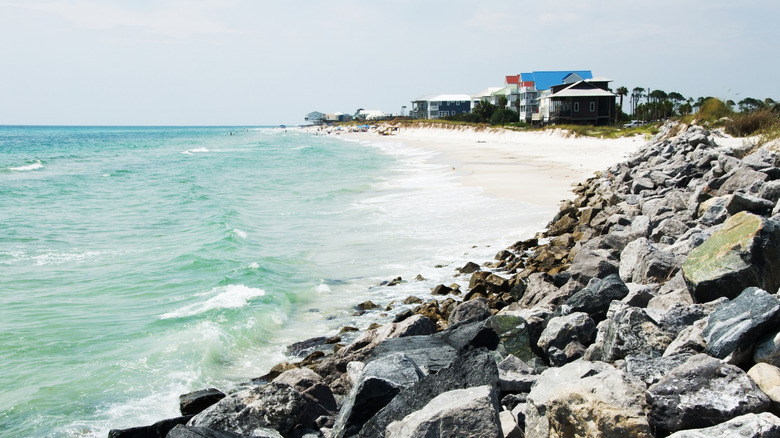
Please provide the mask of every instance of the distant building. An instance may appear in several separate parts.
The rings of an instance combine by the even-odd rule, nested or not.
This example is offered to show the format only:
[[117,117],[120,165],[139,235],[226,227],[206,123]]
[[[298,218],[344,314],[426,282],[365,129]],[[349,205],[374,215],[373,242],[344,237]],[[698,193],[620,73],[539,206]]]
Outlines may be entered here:
[[308,113],[305,117],[305,121],[315,125],[319,125],[323,124],[325,114],[317,111],[315,111]]
[[329,123],[340,122],[347,122],[352,120],[352,116],[348,114],[341,113],[340,111],[336,113],[330,113],[324,115],[324,120]]
[[542,114],[544,123],[588,124],[599,125],[609,124],[614,118],[616,114],[616,95],[609,90],[608,84],[612,80],[604,78],[596,78],[582,79],[580,75],[567,77],[562,84],[551,86],[541,98],[540,110]]
[[437,119],[453,115],[469,113],[472,108],[472,96],[467,94],[440,94],[438,95],[426,95],[412,101],[412,116],[419,119]]
[[363,120],[385,120],[393,117],[391,114],[387,114],[380,110],[369,110],[361,109],[356,112],[354,119]]

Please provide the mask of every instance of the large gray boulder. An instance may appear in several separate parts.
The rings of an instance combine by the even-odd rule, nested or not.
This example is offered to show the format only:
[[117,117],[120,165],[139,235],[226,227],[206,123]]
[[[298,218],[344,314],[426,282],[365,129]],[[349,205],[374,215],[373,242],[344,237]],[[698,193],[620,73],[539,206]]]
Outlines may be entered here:
[[678,268],[678,262],[677,258],[672,252],[660,250],[654,243],[643,237],[630,242],[621,253],[619,267],[619,273],[620,277],[624,282],[643,283],[663,283],[669,279]]
[[576,312],[567,315],[551,318],[546,327],[539,337],[537,345],[547,356],[552,366],[559,366],[578,358],[584,353],[585,348],[594,341],[596,333],[596,324],[586,312]]
[[499,407],[497,392],[493,386],[481,386],[446,392],[432,399],[424,408],[388,425],[386,429],[386,437],[392,438],[445,437],[466,436],[478,438],[502,438],[502,431],[499,416]]
[[704,354],[693,356],[647,390],[647,399],[651,406],[650,421],[656,435],[663,436],[679,430],[699,428],[712,426],[745,414],[762,412],[768,409],[770,402],[766,396],[741,369]]
[[643,383],[630,377],[608,364],[601,362],[574,361],[559,368],[550,368],[541,374],[537,383],[528,395],[526,413],[526,438],[540,438],[574,436],[595,436],[611,438],[626,437],[637,437],[648,438],[652,437],[646,413],[645,388]]
[[314,427],[317,418],[324,415],[332,415],[337,409],[336,401],[330,388],[326,385],[321,377],[309,368],[298,368],[286,371],[273,380],[274,382],[286,384],[302,394],[307,401],[307,407],[306,412],[300,423],[305,427]]
[[643,309],[631,307],[620,308],[625,304],[614,301],[613,305],[617,310],[599,325],[596,341],[589,347],[585,356],[585,360],[602,360],[606,362],[613,362],[631,355],[661,356],[672,340]]
[[693,354],[689,353],[680,353],[680,354],[658,357],[643,355],[634,355],[626,357],[621,368],[627,373],[639,379],[649,386],[656,383],[674,369],[686,362]]
[[707,302],[721,297],[734,298],[746,287],[751,286],[761,287],[766,290],[775,291],[780,287],[780,270],[776,269],[780,262],[780,226],[775,222],[747,212],[740,212],[728,219],[721,228],[702,244],[690,252],[682,267],[686,283],[698,302]]
[[601,279],[591,279],[586,287],[577,292],[566,300],[565,305],[569,307],[571,312],[584,312],[591,316],[597,322],[603,320],[611,302],[615,300],[621,300],[629,294],[629,289],[618,274],[613,274]]
[[[181,425],[176,425],[164,438],[243,438],[247,436],[235,433],[191,426]],[[252,438],[284,438],[278,432],[272,429],[257,429],[252,432]]]
[[262,386],[254,386],[229,395],[191,419],[187,425],[192,426],[225,431],[246,435],[251,435],[255,429],[273,429],[285,435],[290,433],[304,415],[307,407],[306,399],[297,391],[285,384],[279,383],[270,383]]
[[583,249],[576,254],[568,271],[572,277],[584,284],[592,278],[603,278],[607,276],[618,272],[618,261],[608,250],[600,249],[593,250],[589,249]]
[[441,394],[452,390],[485,385],[496,386],[499,378],[498,370],[492,354],[485,349],[476,349],[467,352],[453,361],[451,365],[435,374],[425,376],[418,382],[409,387],[402,389],[390,402],[363,425],[359,436],[365,438],[383,437],[387,426],[394,421],[400,420],[413,412],[421,409],[431,400]]
[[343,402],[331,433],[334,438],[340,438],[356,435],[367,421],[390,402],[399,392],[402,388],[411,386],[425,375],[405,354],[396,353],[376,359],[366,365],[358,382],[352,389]]
[[491,313],[487,303],[487,300],[483,298],[477,298],[460,304],[453,310],[448,319],[448,325],[452,326],[459,323],[468,322],[481,321],[489,317]]
[[498,364],[498,385],[502,393],[526,393],[530,391],[533,385],[537,381],[538,377],[534,369],[518,358],[510,354]]
[[734,300],[720,305],[710,314],[707,324],[703,332],[703,337],[707,345],[707,352],[713,356],[727,361],[734,364],[740,364],[751,358],[755,344],[761,337],[777,328],[780,321],[780,300],[765,291],[755,287],[748,287]]
[[780,437],[780,418],[768,412],[756,414],[746,414],[735,418],[726,422],[710,427],[692,430],[682,430],[669,435],[670,438],[769,438]]
[[780,367],[780,332],[773,331],[757,341],[753,356],[753,361],[758,363],[761,362]]

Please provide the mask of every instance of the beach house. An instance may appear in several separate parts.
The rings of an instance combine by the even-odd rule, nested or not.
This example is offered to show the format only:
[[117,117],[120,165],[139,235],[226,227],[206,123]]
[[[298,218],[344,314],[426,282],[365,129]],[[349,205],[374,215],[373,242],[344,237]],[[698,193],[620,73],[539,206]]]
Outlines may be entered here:
[[324,121],[325,115],[326,114],[316,111],[315,111],[308,113],[305,117],[305,121],[306,121],[314,125],[322,125]]
[[544,123],[582,124],[605,125],[613,121],[616,115],[616,95],[609,90],[608,84],[612,80],[604,78],[583,78],[579,75],[573,74],[565,78],[563,83],[552,86],[540,96],[540,111]]
[[426,95],[412,101],[412,116],[419,119],[436,119],[453,115],[469,113],[472,108],[472,96],[467,94],[439,94],[437,95]]

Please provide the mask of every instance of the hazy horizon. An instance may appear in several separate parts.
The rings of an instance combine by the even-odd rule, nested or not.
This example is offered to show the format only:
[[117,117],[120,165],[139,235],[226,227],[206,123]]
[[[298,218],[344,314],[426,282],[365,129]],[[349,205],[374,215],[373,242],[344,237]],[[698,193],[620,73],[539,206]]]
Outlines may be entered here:
[[527,5],[503,0],[474,3],[461,0],[415,2],[404,0],[374,3],[351,1],[327,3],[309,1],[265,4],[244,0],[159,1],[15,0],[0,2],[1,91],[0,125],[165,126],[268,126],[303,123],[305,114],[312,111],[354,113],[357,107],[395,113],[421,95],[439,93],[476,93],[490,86],[502,86],[505,76],[536,70],[586,69],[613,80],[611,87],[660,89],[690,97],[711,96],[738,101],[746,97],[780,99],[780,86],[772,75],[779,61],[773,56],[780,32],[771,21],[780,15],[780,4],[765,2],[690,1],[626,2],[611,0],[594,5],[567,0]]

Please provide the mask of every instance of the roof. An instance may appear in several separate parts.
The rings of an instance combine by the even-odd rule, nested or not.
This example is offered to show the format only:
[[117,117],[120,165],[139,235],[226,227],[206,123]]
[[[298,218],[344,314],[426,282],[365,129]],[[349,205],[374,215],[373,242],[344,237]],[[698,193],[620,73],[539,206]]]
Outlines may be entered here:
[[[599,88],[589,84],[588,81],[578,81],[558,92],[544,97],[547,98],[582,97],[612,97],[617,96],[613,93]],[[576,86],[580,84],[586,84],[593,88],[581,89]]]
[[476,99],[481,98],[486,98],[491,96],[498,91],[504,89],[504,87],[490,87],[480,92],[473,95],[472,97]]
[[534,81],[536,88],[539,91],[548,89],[553,86],[562,84],[565,78],[573,73],[575,73],[583,79],[591,79],[593,76],[590,70],[585,70],[575,71],[573,70],[569,70],[565,71],[536,71],[528,73],[521,73],[521,81]]
[[506,76],[505,82],[507,83],[505,84],[519,84],[520,80],[520,75],[515,75],[511,76]]
[[414,100],[414,102],[421,101],[471,101],[472,99],[470,95],[466,94],[434,94],[430,95],[424,95],[419,98]]

